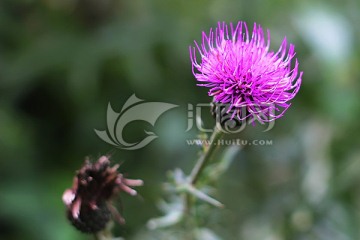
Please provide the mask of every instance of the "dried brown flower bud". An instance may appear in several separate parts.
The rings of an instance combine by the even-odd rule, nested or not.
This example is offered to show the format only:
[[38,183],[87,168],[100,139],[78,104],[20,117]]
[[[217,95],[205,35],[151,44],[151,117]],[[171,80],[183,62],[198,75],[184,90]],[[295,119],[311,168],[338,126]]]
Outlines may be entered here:
[[110,168],[110,161],[108,156],[102,156],[94,163],[92,163],[87,159],[81,169],[79,170],[74,178],[72,188],[65,190],[62,198],[67,208],[67,216],[74,226],[80,231],[90,233],[95,233],[102,230],[113,216],[119,223],[124,223],[124,220],[112,204],[111,201],[121,190],[133,196],[138,193],[130,187],[132,187],[144,185],[142,180],[128,179],[121,174],[117,170],[119,166],[118,164]]

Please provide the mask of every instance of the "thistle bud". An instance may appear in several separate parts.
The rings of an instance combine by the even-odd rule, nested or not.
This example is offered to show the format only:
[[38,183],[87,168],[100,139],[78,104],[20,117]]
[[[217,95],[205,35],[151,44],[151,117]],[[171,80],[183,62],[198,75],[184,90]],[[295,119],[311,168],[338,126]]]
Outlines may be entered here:
[[134,187],[143,185],[143,180],[128,179],[118,172],[119,165],[117,164],[111,167],[109,157],[105,156],[101,156],[95,163],[91,163],[87,158],[81,169],[77,171],[76,175],[74,178],[72,188],[65,190],[62,199],[67,208],[67,216],[71,223],[79,230],[86,233],[95,233],[103,230],[111,219],[113,217],[120,223],[124,223],[124,220],[112,204],[112,200],[117,196],[119,192],[123,191],[133,196],[138,193],[130,187]]

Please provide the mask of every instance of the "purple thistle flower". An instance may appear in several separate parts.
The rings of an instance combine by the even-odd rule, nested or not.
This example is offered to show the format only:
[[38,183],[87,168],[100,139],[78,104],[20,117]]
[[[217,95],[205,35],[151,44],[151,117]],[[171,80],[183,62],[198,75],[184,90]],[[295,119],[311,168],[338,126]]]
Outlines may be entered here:
[[[295,65],[291,69],[291,64],[295,54],[295,47],[291,43],[287,52],[287,41],[285,37],[279,49],[276,53],[269,51],[270,41],[270,33],[268,29],[266,41],[263,30],[260,25],[254,24],[253,32],[250,39],[248,28],[245,22],[240,21],[235,27],[231,22],[229,27],[225,22],[219,23],[214,32],[211,28],[208,36],[204,31],[202,34],[202,41],[200,45],[195,41],[195,47],[190,47],[190,56],[192,64],[192,70],[195,77],[199,83],[196,85],[210,88],[208,95],[213,97],[213,101],[217,104],[223,104],[228,105],[226,113],[231,116],[231,119],[236,118],[241,121],[247,118],[260,121],[260,123],[269,122],[281,117],[291,104],[287,102],[292,99],[297,93],[301,84],[301,79],[303,72],[298,73],[298,62],[295,58]],[[196,56],[197,52],[200,54],[201,60],[199,63]]]

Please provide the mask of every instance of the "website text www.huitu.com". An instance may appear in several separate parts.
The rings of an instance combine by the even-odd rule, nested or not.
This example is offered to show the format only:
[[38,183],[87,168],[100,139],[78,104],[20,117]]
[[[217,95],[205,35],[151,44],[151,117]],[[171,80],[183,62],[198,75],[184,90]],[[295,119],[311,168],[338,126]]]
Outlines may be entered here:
[[186,141],[187,145],[191,146],[194,145],[201,145],[199,146],[205,145],[209,145],[228,146],[244,146],[248,145],[248,146],[252,145],[257,146],[269,146],[273,145],[273,140],[255,139],[256,140],[236,139],[220,139],[214,142],[208,139],[187,139]]

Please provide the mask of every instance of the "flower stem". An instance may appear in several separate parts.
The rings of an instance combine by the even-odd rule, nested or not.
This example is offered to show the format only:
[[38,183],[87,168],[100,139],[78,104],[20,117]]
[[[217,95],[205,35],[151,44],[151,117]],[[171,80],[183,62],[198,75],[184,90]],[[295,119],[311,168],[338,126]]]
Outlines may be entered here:
[[195,185],[205,167],[208,163],[211,158],[211,157],[218,145],[218,140],[222,137],[223,133],[221,130],[220,130],[215,126],[214,130],[210,138],[209,145],[205,150],[196,163],[189,177],[189,183],[193,185]]
[[106,228],[103,230],[99,232],[94,234],[95,240],[112,240],[114,239],[112,233],[113,222],[109,222]]

